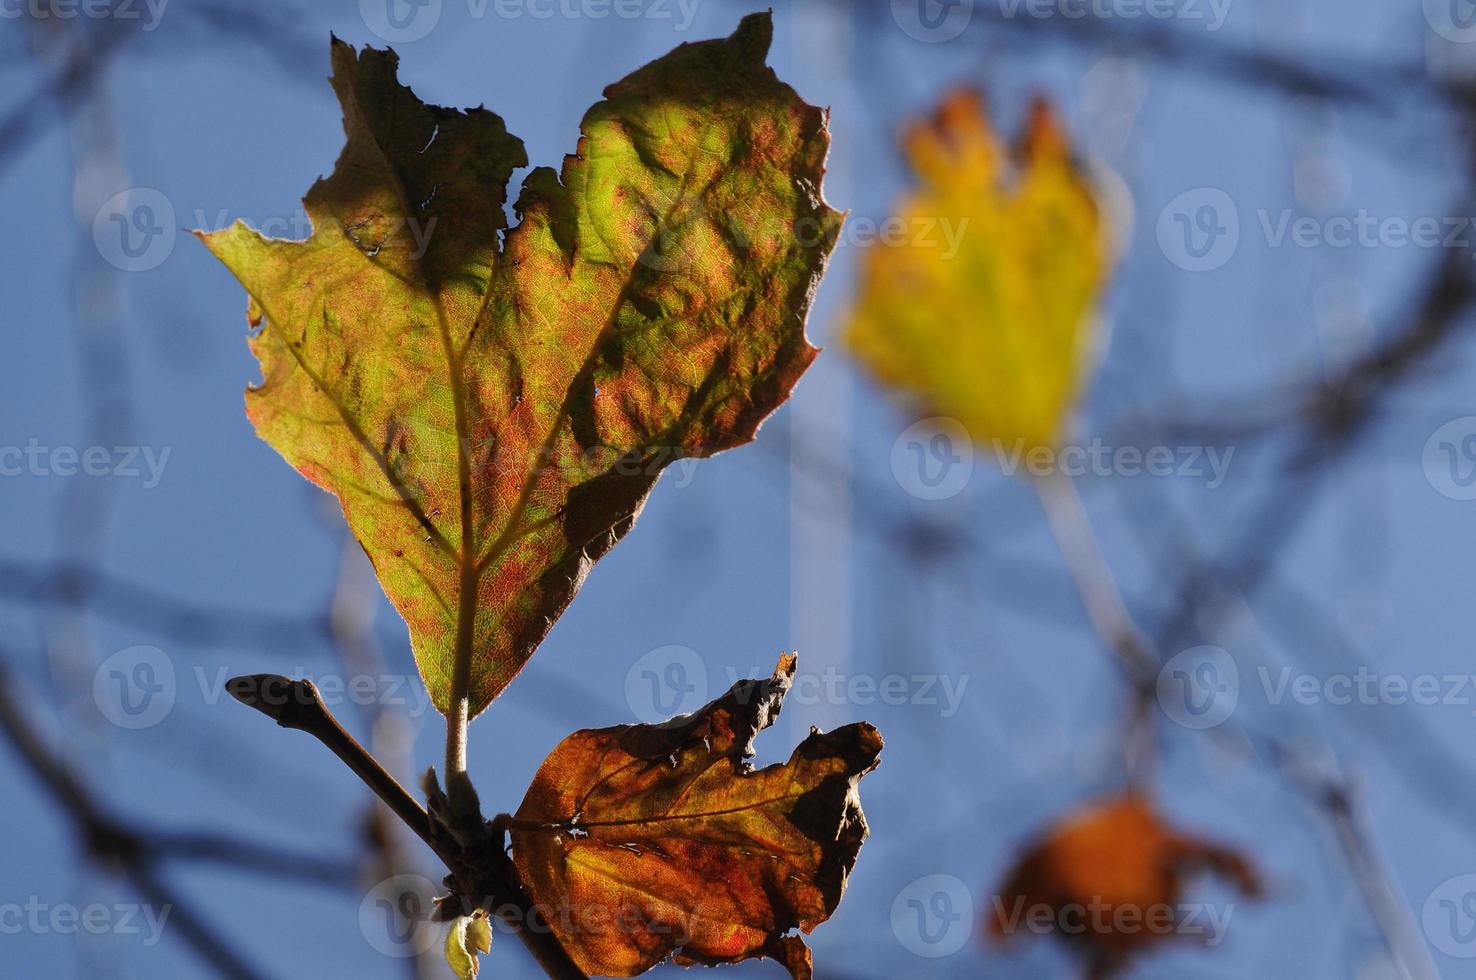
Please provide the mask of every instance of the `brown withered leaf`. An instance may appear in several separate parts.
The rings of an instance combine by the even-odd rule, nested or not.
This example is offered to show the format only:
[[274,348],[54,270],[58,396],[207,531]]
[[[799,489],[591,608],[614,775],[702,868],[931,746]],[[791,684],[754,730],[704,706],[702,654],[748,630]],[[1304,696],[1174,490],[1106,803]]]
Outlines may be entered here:
[[1164,822],[1147,799],[1134,791],[1087,804],[1052,827],[1017,862],[995,894],[989,931],[1003,941],[1020,934],[1049,932],[1074,945],[1084,960],[1088,977],[1103,978],[1115,975],[1136,955],[1168,939],[1204,939],[1209,925],[1201,914],[1190,921],[1181,902],[1187,879],[1206,870],[1228,881],[1247,897],[1258,898],[1264,891],[1260,875],[1251,861],[1234,849],[1182,833]]
[[810,931],[835,910],[868,830],[858,796],[858,780],[877,765],[883,741],[873,726],[858,722],[825,734],[814,728],[786,762],[755,771],[748,762],[756,734],[774,722],[794,677],[796,657],[785,654],[770,679],[741,681],[709,706],[661,725],[626,725],[572,733],[543,761],[511,826],[514,862],[536,905],[577,963],[589,974],[634,977],[670,956],[678,963],[716,965],[765,956],[781,961],[795,980],[811,977],[811,952],[794,930]]

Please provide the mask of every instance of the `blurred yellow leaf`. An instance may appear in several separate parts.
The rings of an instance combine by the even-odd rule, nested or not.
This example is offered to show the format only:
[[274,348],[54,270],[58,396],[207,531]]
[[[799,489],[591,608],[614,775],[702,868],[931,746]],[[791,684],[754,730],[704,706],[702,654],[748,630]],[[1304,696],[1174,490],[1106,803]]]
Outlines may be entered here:
[[860,294],[844,334],[848,347],[881,381],[903,392],[917,408],[959,420],[975,441],[1005,453],[1055,446],[1083,386],[1095,306],[1107,273],[1109,245],[1095,190],[1072,159],[1064,134],[1046,104],[1036,103],[1021,145],[1012,151],[1003,147],[991,127],[979,93],[962,89],[946,97],[931,119],[915,123],[904,136],[904,149],[918,181],[862,258]]

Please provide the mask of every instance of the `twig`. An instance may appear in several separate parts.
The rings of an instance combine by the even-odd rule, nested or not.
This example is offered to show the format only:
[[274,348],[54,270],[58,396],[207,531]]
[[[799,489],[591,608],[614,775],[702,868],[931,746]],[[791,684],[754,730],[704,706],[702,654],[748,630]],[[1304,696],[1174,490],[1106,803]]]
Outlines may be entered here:
[[294,680],[279,675],[261,674],[234,678],[226,686],[233,697],[271,717],[280,726],[304,731],[320,740],[364,782],[447,865],[457,893],[451,897],[495,913],[519,936],[527,949],[552,980],[588,980],[551,931],[538,925],[538,914],[505,851],[505,833],[501,824],[447,827],[439,813],[432,817],[337,721],[310,680]]
[[444,860],[440,844],[432,835],[428,813],[343,727],[328,709],[316,687],[309,679],[295,680],[275,674],[258,674],[236,677],[227,682],[226,689],[237,700],[262,712],[282,727],[303,731],[317,738],[343,762],[415,833]]

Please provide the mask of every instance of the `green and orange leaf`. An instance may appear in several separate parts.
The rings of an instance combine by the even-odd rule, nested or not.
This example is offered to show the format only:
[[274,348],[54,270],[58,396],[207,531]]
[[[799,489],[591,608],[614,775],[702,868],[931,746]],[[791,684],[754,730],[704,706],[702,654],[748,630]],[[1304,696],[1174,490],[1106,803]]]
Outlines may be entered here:
[[868,830],[858,797],[858,780],[877,765],[883,741],[874,727],[861,722],[826,733],[813,730],[786,762],[755,771],[748,762],[757,733],[772,724],[793,681],[795,658],[786,654],[771,679],[743,681],[699,711],[661,725],[628,725],[575,732],[560,743],[539,768],[512,825],[513,862],[539,910],[579,966],[592,975],[633,977],[669,957],[678,963],[715,965],[764,956],[781,961],[796,980],[809,980],[811,953],[796,929],[807,933],[833,914]]
[[309,479],[337,495],[350,527],[373,561],[386,594],[408,622],[419,669],[440,711],[463,699],[474,716],[514,678],[599,559],[630,529],[662,468],[676,458],[703,457],[749,441],[817,354],[804,337],[804,318],[841,220],[820,195],[828,137],[824,112],[806,104],[764,64],[773,29],[767,15],[756,15],[726,39],[684,45],[619,82],[584,116],[578,148],[558,172],[542,166],[526,175],[511,229],[504,214],[509,176],[528,161],[522,144],[493,112],[427,106],[398,81],[395,54],[333,42],[333,85],[342,106],[346,143],[333,174],[316,182],[304,201],[314,230],[305,242],[268,239],[240,223],[201,238],[246,287],[262,382],[247,393],[248,412],[259,434]]

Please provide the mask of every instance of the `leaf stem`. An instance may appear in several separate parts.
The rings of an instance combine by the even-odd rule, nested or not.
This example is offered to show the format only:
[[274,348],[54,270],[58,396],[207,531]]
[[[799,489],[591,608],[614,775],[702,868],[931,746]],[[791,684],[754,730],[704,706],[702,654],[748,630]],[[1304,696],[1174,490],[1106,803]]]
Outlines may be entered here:
[[453,699],[447,718],[447,728],[445,770],[447,774],[466,771],[466,750],[469,704],[469,699],[464,695]]
[[471,553],[469,540],[464,540],[457,612],[457,625],[453,655],[454,659],[448,705],[445,762],[445,777],[449,786],[454,774],[465,773],[467,764],[467,735],[470,716],[469,706],[471,665],[473,657],[473,636],[480,574]]
[[1072,577],[1093,628],[1134,680],[1154,675],[1158,668],[1158,657],[1129,614],[1072,478],[1058,470],[1052,470],[1049,474],[1032,480],[1052,535]]
[[1136,782],[1151,759],[1153,748],[1153,719],[1151,701],[1161,659],[1129,614],[1073,479],[1058,469],[1033,480],[1048,526],[1077,589],[1093,630],[1116,658],[1133,688],[1132,708],[1128,716],[1125,751],[1129,778]]

